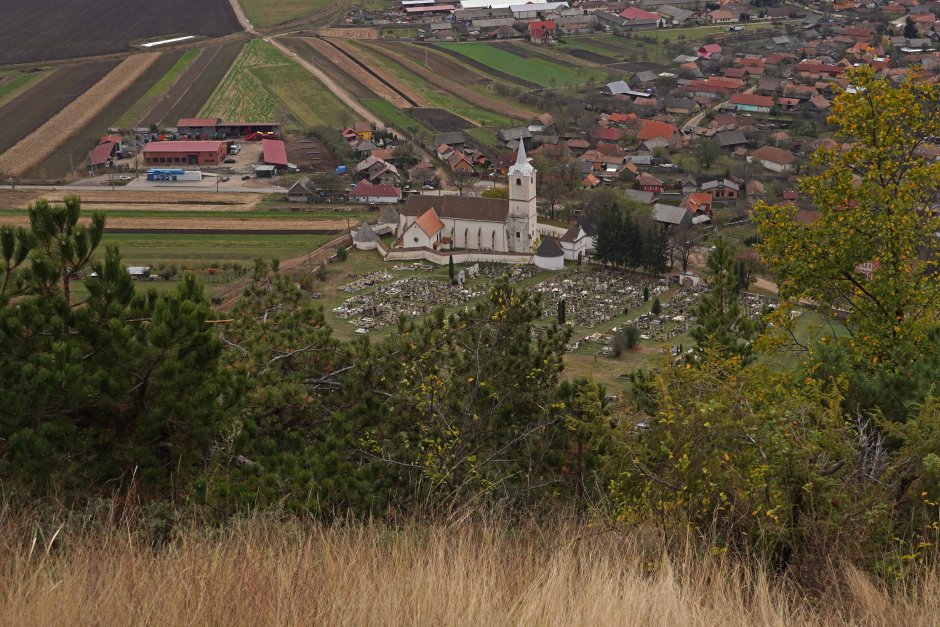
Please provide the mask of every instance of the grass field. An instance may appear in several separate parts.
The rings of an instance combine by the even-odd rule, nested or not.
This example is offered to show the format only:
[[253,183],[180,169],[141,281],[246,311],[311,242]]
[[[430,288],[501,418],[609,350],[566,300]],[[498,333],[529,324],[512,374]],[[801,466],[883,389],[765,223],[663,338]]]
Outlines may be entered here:
[[486,66],[533,82],[545,87],[559,87],[569,84],[576,86],[594,80],[599,80],[607,76],[602,70],[586,70],[549,62],[542,59],[525,58],[483,42],[471,42],[469,43],[440,43],[436,45],[442,48],[458,52]]
[[190,49],[184,53],[166,73],[117,120],[112,125],[118,128],[129,128],[135,125],[148,110],[150,110],[159,97],[165,93],[176,81],[185,70],[189,67],[199,54],[199,49]]
[[[326,220],[342,220],[359,221],[376,217],[376,211],[333,211],[326,209],[313,209],[309,211],[295,212],[291,211],[261,210],[200,211],[190,210],[143,210],[111,208],[97,209],[93,210],[103,212],[108,218],[157,219],[206,220],[223,219],[237,221],[257,221],[280,220],[298,221],[303,220],[311,222],[308,228],[318,229],[316,222]],[[26,209],[0,209],[0,223],[8,216],[16,217],[28,215]],[[185,224],[178,228],[191,228]]]
[[326,8],[333,4],[331,0],[239,0],[243,10],[251,23],[256,26],[263,27],[271,26],[291,20],[313,14]]
[[369,111],[378,116],[385,123],[401,131],[413,136],[423,133],[434,134],[434,132],[410,116],[403,112],[384,100],[376,99],[372,100],[365,100],[361,102]]
[[45,70],[27,73],[22,73],[18,71],[0,72],[0,79],[5,79],[0,82],[0,106],[11,100],[37,82],[41,79],[49,75],[49,71]]
[[428,100],[430,106],[444,109],[482,126],[514,126],[519,121],[508,117],[480,108],[434,86],[395,62],[383,57],[371,49],[363,46],[355,46],[362,58],[370,64],[378,67],[388,72],[398,80],[408,85]]
[[[198,270],[227,263],[250,264],[256,257],[287,259],[315,249],[335,237],[330,235],[269,235],[161,234],[124,234],[106,233],[103,239],[103,245],[117,245],[126,265],[148,265],[173,264],[182,269]],[[97,252],[100,256],[104,255],[105,247],[101,246]]]
[[261,40],[252,40],[245,47],[240,55],[200,112],[204,116],[217,116],[224,119],[262,121],[281,119],[285,114],[291,118],[288,128],[303,129],[318,126],[339,127],[349,114],[346,106],[311,75],[268,43]]

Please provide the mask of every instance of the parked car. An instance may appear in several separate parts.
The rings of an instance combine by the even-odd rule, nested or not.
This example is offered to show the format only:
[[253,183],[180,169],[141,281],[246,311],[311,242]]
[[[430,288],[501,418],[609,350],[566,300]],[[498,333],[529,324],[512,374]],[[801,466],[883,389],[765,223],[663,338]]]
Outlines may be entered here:
[[236,160],[232,158],[226,158],[225,160],[224,158],[224,163],[236,163]]
[[251,176],[249,175],[244,175],[241,180],[245,181],[246,180],[250,180]]
[[126,175],[121,175],[119,178],[120,181],[128,181],[132,180],[133,177]]
[[223,176],[221,179],[222,182],[226,182],[230,180],[230,177],[228,176]]

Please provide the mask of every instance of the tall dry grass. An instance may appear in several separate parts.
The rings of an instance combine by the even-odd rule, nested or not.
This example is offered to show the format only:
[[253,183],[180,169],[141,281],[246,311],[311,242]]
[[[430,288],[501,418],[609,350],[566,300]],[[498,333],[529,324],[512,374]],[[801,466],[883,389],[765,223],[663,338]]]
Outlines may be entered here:
[[[41,163],[72,136],[86,126],[116,98],[136,81],[161,56],[160,52],[130,55],[94,85],[38,128],[0,155],[0,171],[15,177],[22,176]],[[82,156],[78,155],[77,163],[82,163]]]
[[37,538],[35,544],[26,524],[7,524],[0,537],[0,625],[620,625],[936,625],[940,614],[940,576],[935,572],[892,593],[854,569],[836,571],[830,591],[818,599],[727,560],[679,556],[649,568],[648,549],[629,536],[563,525],[552,529],[511,530],[495,524],[418,527],[394,530],[380,525],[333,526],[255,521],[241,523],[222,531],[191,530],[155,549],[131,530],[118,528]]

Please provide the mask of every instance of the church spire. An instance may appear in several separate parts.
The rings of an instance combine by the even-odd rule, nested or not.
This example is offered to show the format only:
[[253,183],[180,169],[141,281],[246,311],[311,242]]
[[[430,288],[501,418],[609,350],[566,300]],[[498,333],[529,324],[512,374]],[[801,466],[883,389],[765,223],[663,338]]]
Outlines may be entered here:
[[516,160],[514,164],[509,171],[509,176],[514,176],[518,175],[525,176],[533,176],[535,172],[534,167],[528,163],[525,150],[524,139],[520,137]]

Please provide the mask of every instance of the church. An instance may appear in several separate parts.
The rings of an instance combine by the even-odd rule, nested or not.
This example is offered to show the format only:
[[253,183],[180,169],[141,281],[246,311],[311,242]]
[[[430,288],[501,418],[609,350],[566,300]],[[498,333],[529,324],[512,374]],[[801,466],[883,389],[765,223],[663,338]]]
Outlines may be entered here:
[[509,200],[481,197],[416,195],[409,198],[399,212],[398,223],[395,227],[396,242],[388,252],[387,258],[417,258],[417,254],[407,255],[409,251],[419,253],[421,258],[446,264],[450,252],[475,253],[474,258],[503,256],[507,262],[522,261],[531,257],[539,237],[536,200],[536,170],[527,160],[524,144],[520,143],[516,161],[508,170]]

